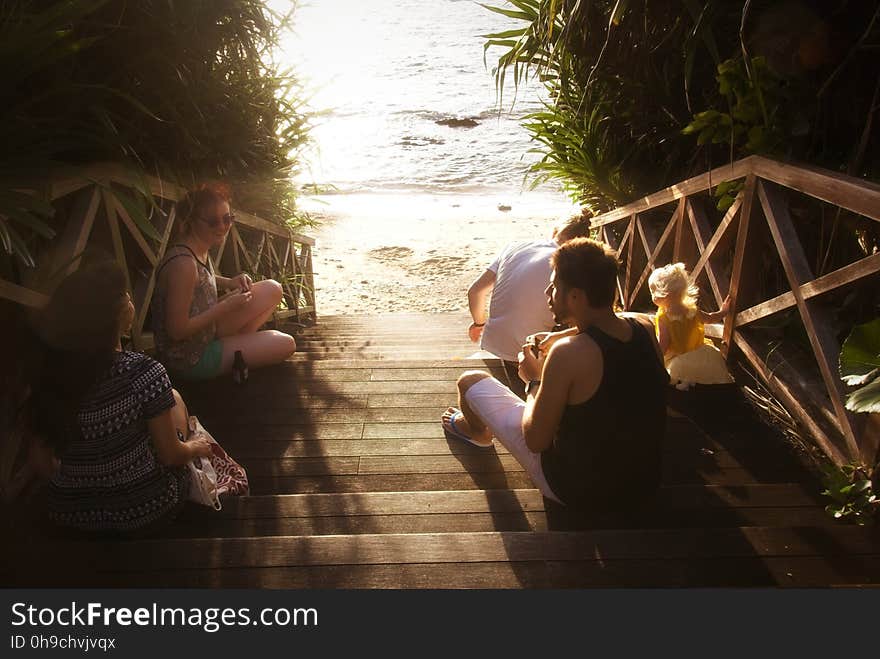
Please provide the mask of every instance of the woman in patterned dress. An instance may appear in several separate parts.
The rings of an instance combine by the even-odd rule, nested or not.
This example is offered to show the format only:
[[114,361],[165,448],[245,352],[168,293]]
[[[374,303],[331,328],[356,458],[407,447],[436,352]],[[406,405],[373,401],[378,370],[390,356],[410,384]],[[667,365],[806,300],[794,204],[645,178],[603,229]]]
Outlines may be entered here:
[[[174,376],[189,380],[208,379],[231,371],[235,353],[240,350],[250,368],[280,363],[295,351],[296,343],[290,335],[273,330],[258,330],[272,315],[282,297],[281,285],[272,279],[255,282],[244,272],[232,278],[216,276],[208,259],[209,250],[222,244],[234,220],[225,190],[215,186],[204,186],[187,194],[177,207],[178,241],[169,248],[156,276],[156,290],[152,303],[152,318],[157,354]],[[218,300],[218,289],[228,293]]]
[[78,270],[61,283],[43,313],[41,333],[50,350],[42,378],[35,389],[32,410],[32,427],[61,460],[49,482],[48,501],[50,518],[60,525],[93,531],[131,532],[151,527],[173,517],[187,496],[190,478],[186,463],[197,457],[209,457],[211,445],[202,438],[183,443],[187,430],[187,411],[177,392],[173,390],[164,366],[144,354],[122,350],[121,338],[129,331],[135,311],[126,287],[125,275],[114,262]]

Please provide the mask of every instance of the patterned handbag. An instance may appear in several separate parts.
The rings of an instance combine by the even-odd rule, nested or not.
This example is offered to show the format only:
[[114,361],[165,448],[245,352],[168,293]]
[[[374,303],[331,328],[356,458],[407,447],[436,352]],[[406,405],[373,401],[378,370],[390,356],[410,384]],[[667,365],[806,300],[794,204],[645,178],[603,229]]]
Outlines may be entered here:
[[203,438],[211,442],[212,454],[209,459],[192,460],[188,465],[192,478],[192,485],[189,498],[198,503],[220,510],[222,506],[218,498],[222,495],[247,495],[249,491],[248,477],[243,467],[230,457],[226,452],[204,428],[195,416],[189,416],[190,439]]

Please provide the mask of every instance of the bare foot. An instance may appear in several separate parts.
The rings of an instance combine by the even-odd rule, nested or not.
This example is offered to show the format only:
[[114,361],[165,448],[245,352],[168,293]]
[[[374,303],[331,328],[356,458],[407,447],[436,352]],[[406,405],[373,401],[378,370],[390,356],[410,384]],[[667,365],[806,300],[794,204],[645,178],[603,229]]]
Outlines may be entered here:
[[487,427],[475,432],[461,411],[453,407],[449,407],[443,414],[441,418],[442,425],[445,432],[479,447],[487,448],[493,446],[492,441],[492,433]]

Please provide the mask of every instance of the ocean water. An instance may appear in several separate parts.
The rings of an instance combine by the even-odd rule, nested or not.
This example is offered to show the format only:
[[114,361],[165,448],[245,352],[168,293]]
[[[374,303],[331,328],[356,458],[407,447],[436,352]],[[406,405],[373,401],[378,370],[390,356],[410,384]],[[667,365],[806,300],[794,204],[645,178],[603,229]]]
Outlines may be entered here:
[[[505,86],[500,105],[492,70],[500,51],[489,51],[484,65],[484,34],[519,27],[521,22],[490,12],[472,0],[311,0],[297,4],[294,32],[287,37],[276,57],[282,64],[293,65],[312,93],[310,109],[318,113],[312,133],[314,145],[307,153],[308,162],[299,182],[330,186],[338,194],[447,195],[489,197],[501,204],[527,200],[531,207],[571,208],[570,201],[555,187],[548,185],[525,195],[523,179],[527,166],[539,156],[527,153],[534,145],[520,122],[523,115],[541,107],[540,85]],[[437,123],[452,119],[471,119],[472,127],[454,127]]]

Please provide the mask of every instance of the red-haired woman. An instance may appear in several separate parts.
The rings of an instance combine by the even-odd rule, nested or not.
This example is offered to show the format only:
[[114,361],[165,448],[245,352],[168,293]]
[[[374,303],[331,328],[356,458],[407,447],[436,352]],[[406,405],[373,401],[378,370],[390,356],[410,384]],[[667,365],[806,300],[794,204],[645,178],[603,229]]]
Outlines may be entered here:
[[[208,251],[222,243],[234,220],[227,193],[220,187],[204,186],[187,194],[177,205],[178,241],[168,251],[157,272],[156,288],[152,304],[152,314],[157,354],[174,376],[190,380],[208,379],[231,371],[235,352],[240,351],[250,368],[280,363],[295,351],[296,345],[292,336],[278,331],[259,329],[270,317],[282,298],[281,285],[272,279],[255,282],[245,273],[230,278],[216,276],[208,260]],[[218,289],[229,293],[218,299]]]

